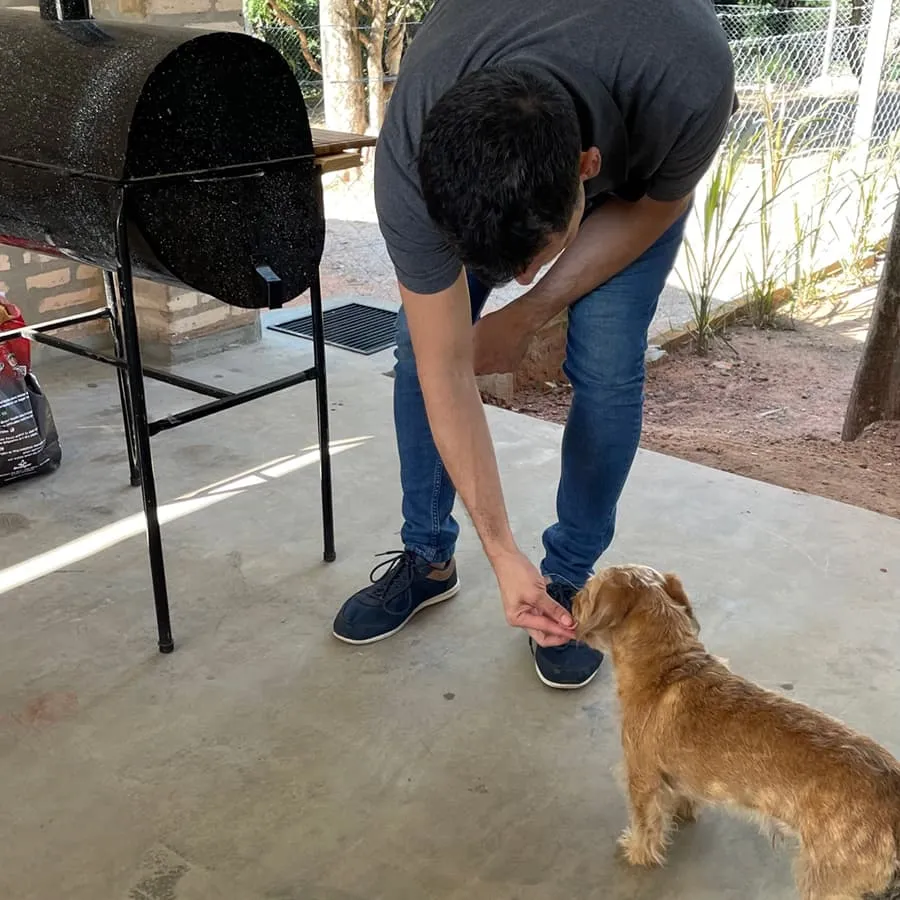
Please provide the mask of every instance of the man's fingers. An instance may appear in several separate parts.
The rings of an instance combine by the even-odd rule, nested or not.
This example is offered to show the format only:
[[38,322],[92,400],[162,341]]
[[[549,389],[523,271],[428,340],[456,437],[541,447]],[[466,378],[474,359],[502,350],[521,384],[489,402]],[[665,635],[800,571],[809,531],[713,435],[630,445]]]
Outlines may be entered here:
[[[560,644],[572,640],[574,636],[571,628],[565,628],[553,620],[545,616],[529,613],[521,613],[513,624],[528,631],[541,632],[547,637],[560,638]],[[543,642],[542,646],[551,646]]]
[[569,642],[569,638],[548,635],[544,631],[532,630],[527,630],[527,632],[538,645],[544,647],[553,647],[562,646]]
[[571,630],[575,625],[574,619],[564,608],[553,600],[545,591],[541,591],[535,598],[535,606],[537,611],[563,626]]

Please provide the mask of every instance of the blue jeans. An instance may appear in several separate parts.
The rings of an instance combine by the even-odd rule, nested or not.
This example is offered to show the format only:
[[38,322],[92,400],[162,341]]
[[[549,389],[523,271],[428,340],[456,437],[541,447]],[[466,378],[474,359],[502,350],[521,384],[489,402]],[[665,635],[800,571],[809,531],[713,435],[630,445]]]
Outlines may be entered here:
[[[543,532],[545,555],[540,568],[545,575],[580,588],[589,577],[596,562],[613,540],[617,504],[638,448],[642,425],[647,335],[665,281],[673,267],[683,236],[686,215],[629,267],[570,307],[564,371],[572,386],[572,402],[563,437],[561,473],[556,502],[557,521]],[[395,355],[394,417],[401,467],[403,525],[401,535],[405,547],[432,562],[444,562],[452,558],[460,528],[452,513],[456,493],[431,437],[406,319],[401,311]],[[480,315],[489,292],[470,275],[469,284],[473,322]]]

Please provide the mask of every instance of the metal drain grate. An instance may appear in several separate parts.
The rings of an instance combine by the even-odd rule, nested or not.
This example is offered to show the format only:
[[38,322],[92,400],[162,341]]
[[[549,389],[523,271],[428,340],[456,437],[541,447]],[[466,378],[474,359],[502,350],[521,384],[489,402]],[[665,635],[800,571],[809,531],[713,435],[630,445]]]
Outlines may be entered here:
[[[395,332],[398,315],[396,311],[373,307],[354,302],[324,311],[324,331],[326,344],[364,355],[370,355],[393,346],[395,342]],[[312,317],[308,315],[300,318],[269,326],[269,330],[312,339]]]

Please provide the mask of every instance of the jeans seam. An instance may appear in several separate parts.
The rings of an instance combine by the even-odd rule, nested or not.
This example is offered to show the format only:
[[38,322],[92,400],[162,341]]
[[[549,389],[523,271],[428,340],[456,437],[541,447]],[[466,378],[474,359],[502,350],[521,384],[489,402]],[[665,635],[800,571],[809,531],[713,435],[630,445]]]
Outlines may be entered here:
[[406,544],[404,548],[429,563],[439,565],[449,562],[453,557],[453,553],[447,554],[439,553],[433,548],[426,547],[418,544]]
[[436,552],[440,534],[440,522],[439,517],[442,481],[444,473],[444,468],[442,460],[438,456],[434,471],[432,490],[431,514],[432,520],[432,530],[431,534],[433,550]]

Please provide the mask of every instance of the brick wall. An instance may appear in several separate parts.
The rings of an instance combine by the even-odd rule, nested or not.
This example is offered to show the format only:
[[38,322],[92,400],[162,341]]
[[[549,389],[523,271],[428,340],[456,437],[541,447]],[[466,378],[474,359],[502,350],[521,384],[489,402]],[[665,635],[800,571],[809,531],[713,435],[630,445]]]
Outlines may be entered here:
[[202,25],[214,27],[241,27],[242,0],[93,0],[94,15],[99,19],[110,18],[126,19],[147,21],[154,24],[181,25]]
[[247,343],[260,339],[259,313],[228,306],[208,296],[182,288],[175,288],[143,281],[135,295],[142,345],[149,361],[174,362],[207,354],[238,343]]
[[[6,291],[8,300],[21,308],[27,322],[34,323],[96,308],[104,302],[102,276],[99,271],[91,267],[63,262],[49,257],[0,245],[0,290]],[[79,326],[60,336],[76,336],[89,338],[88,343],[104,345],[107,332],[106,323],[98,322]],[[34,349],[40,356],[39,348]]]
[[[196,292],[136,281],[136,300],[142,343],[149,359],[164,362],[211,352],[234,343],[256,340],[260,334],[259,316],[257,312],[235,309]],[[103,306],[105,302],[101,272],[89,267],[0,245],[0,288],[7,292],[9,300],[20,307],[30,324]],[[98,20],[118,19],[199,28],[241,30],[241,0],[94,0],[93,11]],[[110,341],[106,323],[97,321],[60,333],[60,337],[77,337],[94,346],[108,346]],[[24,6],[21,0],[0,0],[0,6],[27,9],[37,13],[37,6]],[[36,357],[40,358],[42,348],[35,347]]]

